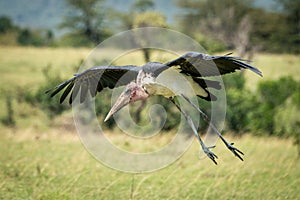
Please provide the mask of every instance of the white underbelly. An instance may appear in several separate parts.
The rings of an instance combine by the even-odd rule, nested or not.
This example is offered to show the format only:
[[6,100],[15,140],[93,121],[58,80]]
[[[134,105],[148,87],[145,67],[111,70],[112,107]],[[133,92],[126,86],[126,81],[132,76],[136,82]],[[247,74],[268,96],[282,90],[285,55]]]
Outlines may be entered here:
[[159,75],[156,80],[155,83],[148,84],[148,86],[145,86],[150,95],[162,95],[166,97],[170,97],[172,96],[184,94],[186,96],[191,97],[197,95],[204,96],[202,97],[207,97],[208,93],[201,87],[196,83],[195,83],[191,77],[181,73],[171,68],[167,70],[166,70]]

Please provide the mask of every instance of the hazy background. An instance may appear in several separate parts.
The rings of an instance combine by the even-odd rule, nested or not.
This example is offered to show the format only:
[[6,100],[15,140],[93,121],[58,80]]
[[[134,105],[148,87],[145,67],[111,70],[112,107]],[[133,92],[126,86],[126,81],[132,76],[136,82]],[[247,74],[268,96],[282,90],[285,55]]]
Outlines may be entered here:
[[[300,0],[268,0],[264,1],[238,0],[188,0],[184,1],[132,0],[128,1],[116,0],[12,0],[8,1],[0,0],[0,152],[0,199],[255,199],[299,199],[300,171],[300,55]],[[149,26],[153,26],[172,29],[183,33],[194,39],[211,54],[222,55],[232,52],[234,56],[242,57],[261,70],[264,77],[259,77],[249,71],[239,72],[223,76],[226,92],[227,102],[225,123],[222,133],[231,142],[245,153],[245,161],[241,162],[225,149],[220,141],[212,151],[218,155],[219,166],[215,166],[209,159],[198,159],[199,145],[196,140],[189,150],[180,159],[170,166],[153,173],[130,174],[119,172],[104,166],[90,155],[82,145],[76,133],[71,106],[67,103],[59,104],[59,95],[51,99],[45,92],[63,81],[72,77],[95,46],[104,40],[122,31]],[[151,152],[162,147],[171,141],[178,128],[180,114],[166,98],[154,97],[144,102],[137,102],[130,107],[130,114],[137,124],[144,126],[149,123],[148,114],[150,106],[154,104],[161,104],[168,114],[166,122],[161,132],[148,140],[141,140],[127,136],[116,125],[113,118],[104,124],[103,120],[111,106],[111,90],[105,90],[95,98],[95,103],[98,122],[114,145],[129,152]],[[167,62],[175,57],[157,49],[146,49],[132,52],[116,60],[113,55],[123,53],[122,48],[117,47],[103,50],[93,65],[101,65],[109,63],[114,59],[113,65],[135,64],[141,65],[149,61]],[[211,104],[199,99],[199,106],[210,115]],[[204,136],[207,127],[204,122],[199,125],[199,133]],[[144,42],[134,36],[131,42],[142,47]]]

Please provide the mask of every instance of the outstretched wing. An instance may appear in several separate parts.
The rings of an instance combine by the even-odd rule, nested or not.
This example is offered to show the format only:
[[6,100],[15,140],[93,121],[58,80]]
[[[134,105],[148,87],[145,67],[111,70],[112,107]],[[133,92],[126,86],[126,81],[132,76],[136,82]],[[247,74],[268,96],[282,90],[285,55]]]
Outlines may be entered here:
[[224,56],[213,56],[205,54],[194,52],[189,52],[174,60],[165,64],[170,67],[179,66],[181,72],[194,77],[204,77],[221,75],[234,72],[237,70],[248,69],[252,71],[262,77],[262,72],[256,68],[244,62],[245,60],[239,58],[226,55]]
[[218,76],[221,75],[234,72],[237,70],[248,69],[252,71],[262,77],[262,73],[256,68],[246,63],[245,64],[245,60],[227,55],[221,56],[213,56],[196,52],[189,52],[176,59],[164,64],[168,67],[177,67],[180,72],[188,76],[192,77],[193,81],[199,85],[199,86],[205,90],[208,95],[204,96],[198,95],[199,97],[204,99],[208,101],[215,101],[217,98],[213,94],[209,92],[208,88],[221,89],[221,86],[219,82],[214,80],[206,80],[204,77]]
[[60,103],[62,103],[71,92],[69,103],[71,104],[80,91],[80,103],[84,102],[89,92],[93,98],[97,93],[97,92],[101,92],[104,88],[114,88],[123,85],[125,85],[132,81],[136,79],[138,73],[141,68],[134,66],[98,66],[88,69],[81,73],[73,75],[74,77],[60,84],[54,88],[45,93],[51,93],[50,96],[53,97],[65,88],[63,93],[60,98]]

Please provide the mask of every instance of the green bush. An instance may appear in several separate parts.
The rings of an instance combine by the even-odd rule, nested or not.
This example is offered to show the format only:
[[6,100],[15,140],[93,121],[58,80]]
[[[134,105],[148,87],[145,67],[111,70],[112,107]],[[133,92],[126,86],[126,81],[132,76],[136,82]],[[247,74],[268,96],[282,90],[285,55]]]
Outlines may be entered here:
[[1,121],[4,125],[14,127],[16,124],[14,110],[13,105],[12,101],[13,103],[13,98],[10,93],[9,92],[5,92],[5,93],[9,93],[10,94],[7,94],[5,99],[6,101],[6,116],[2,118],[1,117]]
[[245,88],[245,77],[241,74],[236,73],[234,74],[224,76],[224,82],[227,94],[227,104],[226,127],[228,131],[239,132],[243,132],[252,131],[253,134],[267,134],[281,136],[293,136],[298,123],[297,110],[296,108],[300,106],[300,96],[299,92],[300,84],[291,77],[283,77],[277,80],[267,80],[259,83],[256,93],[251,92]]
[[280,79],[276,80],[270,80],[264,81],[259,83],[258,88],[258,93],[260,98],[260,102],[265,103],[270,105],[270,107],[274,108],[279,105],[283,104],[286,99],[290,96],[299,88],[298,84],[293,78],[289,76],[290,77],[281,77]]
[[298,147],[298,155],[300,158],[300,119],[299,115],[300,111],[300,91],[298,91],[295,93],[289,98],[285,101],[284,105],[280,106],[277,110],[275,117],[274,116],[275,132],[276,136],[294,137],[294,142]]
[[298,83],[291,77],[283,77],[277,80],[271,80],[263,81],[258,84],[257,95],[258,100],[257,104],[256,111],[253,115],[251,126],[253,131],[262,131],[272,135],[275,134],[275,122],[274,118],[280,106],[284,105],[285,101],[295,93],[299,87],[299,83]]
[[1,16],[0,19],[0,34],[2,34],[13,30],[14,28],[15,30],[15,27],[12,22],[12,21],[9,17],[3,16]]
[[216,40],[215,38],[211,38],[200,34],[196,34],[195,37],[198,43],[206,50],[210,53],[220,52],[223,51],[227,50],[226,45],[220,41]]
[[29,29],[25,28],[26,29],[21,30],[18,34],[17,40],[20,45],[25,46],[44,46],[49,43],[49,38],[47,38],[52,36],[49,34],[48,36],[48,33],[52,33],[49,30],[47,34],[47,35],[44,36],[41,31],[33,31]]
[[289,98],[282,106],[278,107],[276,111],[277,111],[274,117],[274,122],[275,134],[279,136],[292,136],[296,134],[300,135],[300,126],[299,128],[300,122],[299,114],[300,112],[300,107],[295,104],[291,101],[292,99],[293,98]]
[[226,90],[227,96],[226,122],[226,125],[227,129],[236,133],[244,133],[250,130],[249,128],[252,115],[251,113],[252,113],[256,106],[256,100],[254,95],[249,91],[245,89],[243,90],[239,90],[235,88],[231,88]]
[[80,47],[89,46],[87,47],[92,47],[94,46],[93,42],[90,41],[86,36],[76,33],[69,33],[71,34],[66,34],[64,35],[56,41],[56,45],[59,46],[65,46]]
[[246,81],[243,73],[235,73],[231,74],[225,75],[223,79],[226,91],[227,102],[226,115],[226,126],[227,130],[237,133],[243,133],[249,131],[249,123],[251,115],[252,110],[255,105],[256,100],[252,93],[245,88],[245,83]]
[[233,88],[238,90],[240,91],[244,90],[245,86],[246,80],[242,72],[236,72],[238,73],[228,74],[224,76],[223,75],[223,80],[225,88],[226,89],[230,88],[231,89]]
[[49,117],[52,118],[55,116],[60,114],[64,111],[70,107],[65,103],[59,105],[59,101],[60,95],[56,95],[52,99],[49,94],[45,94],[46,91],[54,87],[60,83],[64,80],[59,77],[61,76],[55,75],[53,74],[55,73],[51,73],[51,66],[47,66],[44,70],[45,82],[39,86],[37,90],[33,91],[25,91],[24,98],[26,102],[31,104],[31,105],[39,107],[41,109],[46,112]]

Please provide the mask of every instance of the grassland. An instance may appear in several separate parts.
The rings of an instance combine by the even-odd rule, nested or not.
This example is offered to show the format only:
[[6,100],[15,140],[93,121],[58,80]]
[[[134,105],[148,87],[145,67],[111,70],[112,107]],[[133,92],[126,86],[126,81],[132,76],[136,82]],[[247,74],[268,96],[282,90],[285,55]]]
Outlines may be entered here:
[[[79,63],[90,55],[92,49],[78,48],[80,49],[64,48],[40,48],[6,47],[2,47],[0,50],[0,69],[1,77],[0,81],[1,87],[8,84],[11,86],[25,86],[23,85],[34,87],[34,84],[41,83],[44,79],[42,73],[43,69],[51,67],[52,70],[60,73],[64,77],[69,78],[73,72],[75,67],[79,65]],[[260,69],[264,75],[264,79],[276,79],[282,76],[292,76],[298,80],[300,80],[300,69],[299,65],[300,61],[300,57],[296,55],[256,54],[252,64]],[[141,65],[144,63],[141,52],[135,51],[125,55],[115,60],[111,55],[122,55],[122,51],[111,54],[111,51],[117,51],[115,50],[109,50],[101,52],[100,59],[106,59],[120,65],[134,64]],[[163,55],[159,52],[157,52],[152,54],[151,60],[156,61],[168,61],[169,59],[174,57],[174,55]],[[256,84],[261,78],[257,77],[251,73],[246,72],[246,76],[248,81],[251,86]]]
[[[219,157],[219,165],[215,166],[209,159],[198,160],[199,145],[195,142],[183,156],[173,164],[156,172],[141,174],[131,174],[119,172],[104,166],[96,160],[85,150],[77,136],[70,113],[65,113],[61,116],[50,121],[40,110],[18,102],[16,99],[13,103],[17,117],[17,127],[10,128],[0,125],[0,195],[0,199],[299,199],[300,187],[300,163],[297,157],[296,148],[289,139],[283,139],[247,136],[240,138],[231,138],[227,135],[245,154],[245,161],[241,162],[225,149],[219,141],[214,151]],[[5,112],[5,94],[13,93],[17,88],[35,90],[39,84],[45,80],[42,71],[47,67],[51,66],[52,70],[58,72],[62,77],[67,78],[74,72],[74,68],[89,54],[90,49],[71,49],[3,47],[0,51],[0,71],[1,75],[0,84],[0,118]],[[253,64],[258,66],[264,72],[264,79],[272,79],[289,74],[300,81],[300,56],[284,55],[261,54],[255,56]],[[134,52],[113,62],[117,64],[130,63],[143,64],[142,58],[134,59],[140,56],[140,52]],[[248,87],[254,88],[260,79],[250,73],[246,73]],[[115,137],[111,137],[119,144],[124,146],[128,145],[128,141]],[[160,54],[154,53],[153,60],[157,59],[166,60]],[[109,59],[111,54],[109,49],[103,57]]]
[[282,140],[271,138],[257,138],[246,136],[241,139],[231,138],[246,154],[244,163],[232,156],[219,141],[215,151],[220,158],[217,167],[209,159],[198,160],[199,145],[195,142],[189,150],[178,160],[170,166],[155,172],[135,175],[116,171],[106,167],[93,158],[83,147],[76,135],[68,133],[60,135],[58,130],[44,134],[20,131],[14,132],[5,131],[5,136],[1,135],[0,146],[1,153],[0,160],[0,199],[297,199],[299,195],[300,175],[300,162],[296,158],[296,150],[289,140]]

